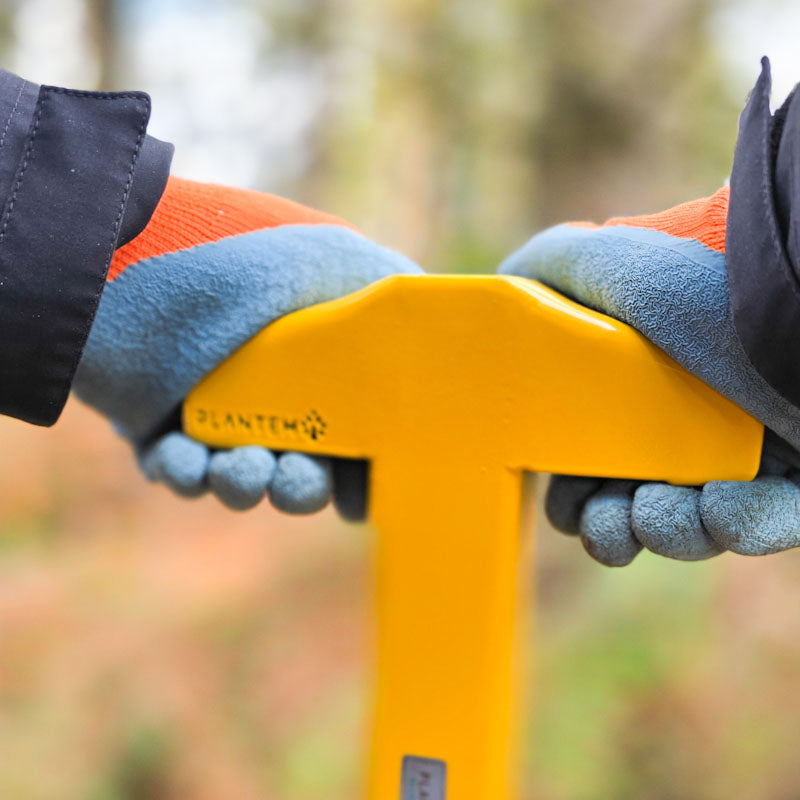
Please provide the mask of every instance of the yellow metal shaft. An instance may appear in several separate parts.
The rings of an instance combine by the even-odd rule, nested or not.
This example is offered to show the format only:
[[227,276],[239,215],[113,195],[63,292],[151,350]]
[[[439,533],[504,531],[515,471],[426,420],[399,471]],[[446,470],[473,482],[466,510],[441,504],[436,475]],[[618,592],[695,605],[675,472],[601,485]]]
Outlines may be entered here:
[[372,800],[512,800],[514,793],[519,635],[524,628],[519,601],[532,569],[520,569],[520,515],[523,470],[698,484],[713,479],[750,479],[758,468],[763,430],[756,420],[684,370],[630,327],[580,306],[535,282],[509,277],[396,276],[343,299],[294,313],[269,326],[200,384],[184,404],[184,428],[190,436],[217,447],[257,444],[276,449],[371,459],[369,515],[376,532],[374,722],[366,794]]
[[377,532],[377,623],[376,713],[373,732],[369,798],[398,798],[399,767],[405,755],[435,759],[447,764],[448,798],[505,798],[511,796],[513,735],[518,710],[514,637],[525,625],[517,613],[519,552],[521,547],[520,514],[521,472],[458,455],[440,454],[403,464],[399,459],[375,460],[372,484],[372,520]]

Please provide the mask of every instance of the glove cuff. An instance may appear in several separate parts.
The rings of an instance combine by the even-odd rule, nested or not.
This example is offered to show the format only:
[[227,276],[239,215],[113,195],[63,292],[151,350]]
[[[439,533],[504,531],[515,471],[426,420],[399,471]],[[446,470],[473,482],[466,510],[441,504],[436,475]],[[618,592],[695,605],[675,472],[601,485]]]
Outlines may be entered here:
[[339,218],[275,195],[254,191],[197,182],[170,176],[160,201],[146,227],[137,237],[116,251],[107,277],[112,282],[131,264],[150,258],[177,252],[232,236],[292,224],[326,224],[354,228],[350,224]]

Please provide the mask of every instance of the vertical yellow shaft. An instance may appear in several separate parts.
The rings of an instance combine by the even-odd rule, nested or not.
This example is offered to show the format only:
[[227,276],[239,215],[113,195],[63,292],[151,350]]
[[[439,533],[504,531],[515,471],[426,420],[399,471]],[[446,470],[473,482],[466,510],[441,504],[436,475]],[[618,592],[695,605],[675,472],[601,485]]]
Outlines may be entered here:
[[381,534],[376,541],[376,676],[369,800],[440,800],[413,782],[413,769],[401,793],[401,766],[405,757],[443,761],[448,797],[457,800],[506,800],[513,796],[513,743],[516,733],[518,663],[514,643],[522,622],[517,612],[522,473],[463,454],[413,455],[407,450],[374,461],[370,503],[372,521]]

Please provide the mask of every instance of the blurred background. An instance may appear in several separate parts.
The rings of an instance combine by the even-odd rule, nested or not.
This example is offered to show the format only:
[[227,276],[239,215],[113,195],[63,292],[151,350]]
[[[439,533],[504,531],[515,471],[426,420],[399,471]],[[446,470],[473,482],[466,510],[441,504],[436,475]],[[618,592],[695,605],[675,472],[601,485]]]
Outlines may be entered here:
[[[150,132],[177,145],[173,171],[184,176],[270,190],[343,215],[432,270],[488,271],[536,230],[554,221],[652,211],[715,190],[729,172],[738,116],[764,54],[772,55],[777,105],[800,77],[800,6],[793,0],[500,0],[479,3],[403,0],[0,0],[0,64],[32,80],[80,88],[145,89],[154,99]],[[127,448],[96,415],[74,402],[50,432],[0,418],[0,797],[17,800],[351,800],[356,797],[365,709],[362,691],[366,528],[343,525],[332,513],[296,520],[263,508],[240,516],[208,500],[181,502],[139,477]],[[537,551],[539,618],[526,749],[525,799],[719,798],[784,799],[800,797],[800,552],[753,560],[729,555],[701,564],[679,564],[642,554],[630,568],[614,571],[593,564],[577,543],[541,525]]]

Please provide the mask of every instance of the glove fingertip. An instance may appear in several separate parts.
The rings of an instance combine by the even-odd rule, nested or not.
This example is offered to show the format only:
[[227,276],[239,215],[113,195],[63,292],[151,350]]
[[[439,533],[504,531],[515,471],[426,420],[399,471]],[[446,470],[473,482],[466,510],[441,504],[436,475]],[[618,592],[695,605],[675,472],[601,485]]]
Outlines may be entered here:
[[725,548],[742,555],[765,555],[800,546],[800,488],[787,478],[766,477],[747,482],[725,481],[710,482],[704,486],[700,503],[701,518],[710,535]]
[[178,431],[166,435],[156,443],[145,458],[148,470],[155,480],[162,482],[179,495],[188,498],[199,497],[207,491],[206,477],[209,461],[209,450],[202,444],[191,439]]
[[293,514],[309,514],[321,510],[330,500],[332,488],[332,470],[328,459],[310,456],[299,453],[283,453],[278,460],[277,465],[269,490],[270,499],[275,509]]
[[262,500],[273,477],[276,467],[276,459],[272,452],[260,446],[246,446],[218,452],[211,456],[208,471],[208,482],[211,489],[222,503],[233,510],[242,511],[253,508]]
[[619,567],[630,564],[643,547],[633,535],[631,524],[631,512],[633,487],[629,482],[619,481],[608,485],[588,500],[584,508],[580,523],[580,533],[583,546],[591,557],[605,566]]
[[334,505],[340,516],[345,520],[351,522],[361,522],[365,520],[367,515],[368,485],[368,473],[369,465],[366,460],[337,458],[332,463],[332,493]]
[[650,551],[662,556],[683,561],[697,561],[710,558],[723,552],[724,548],[707,533],[701,521],[699,506],[701,492],[691,487],[670,485],[663,483],[648,483],[640,486],[635,492],[632,509],[632,530],[639,542]]
[[545,498],[545,513],[552,526],[560,532],[570,535],[578,535],[580,531],[580,521],[583,508],[588,500],[604,483],[603,479],[558,475],[552,475],[550,480]]
[[156,446],[153,446],[137,451],[136,455],[139,468],[142,473],[147,480],[154,483],[162,481],[163,477],[161,466],[161,461]]

